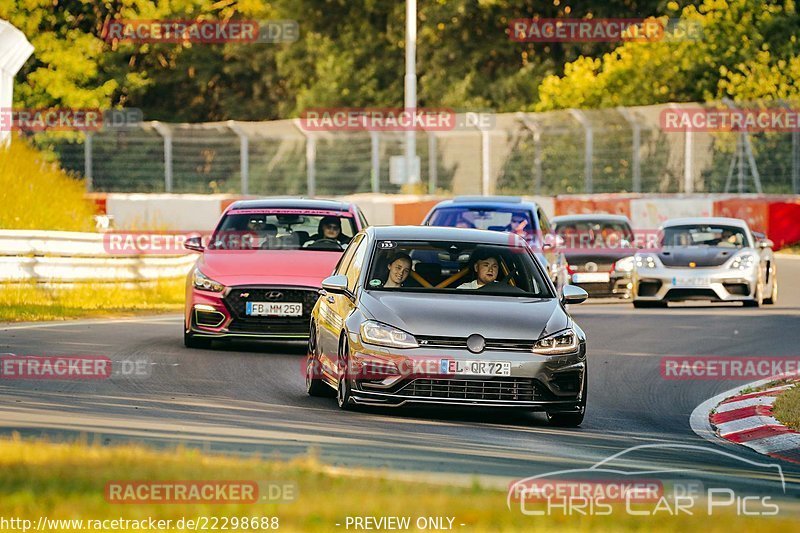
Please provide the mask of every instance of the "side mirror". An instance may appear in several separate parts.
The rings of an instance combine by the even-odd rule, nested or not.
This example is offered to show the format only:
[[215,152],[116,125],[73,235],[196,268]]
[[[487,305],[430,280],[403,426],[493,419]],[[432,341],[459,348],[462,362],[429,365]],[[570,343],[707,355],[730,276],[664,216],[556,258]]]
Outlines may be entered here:
[[765,238],[760,240],[759,240],[757,244],[758,248],[763,249],[772,248],[774,247],[774,243],[771,239]]
[[323,279],[322,284],[323,289],[331,293],[338,294],[349,294],[348,283],[348,278],[344,275],[334,275]]
[[566,304],[578,304],[584,302],[588,297],[588,293],[583,289],[577,286],[571,285],[567,285],[563,287],[562,292],[561,301]]
[[189,250],[200,252],[204,252],[204,247],[202,243],[202,238],[199,236],[193,236],[186,239],[184,243],[184,247]]

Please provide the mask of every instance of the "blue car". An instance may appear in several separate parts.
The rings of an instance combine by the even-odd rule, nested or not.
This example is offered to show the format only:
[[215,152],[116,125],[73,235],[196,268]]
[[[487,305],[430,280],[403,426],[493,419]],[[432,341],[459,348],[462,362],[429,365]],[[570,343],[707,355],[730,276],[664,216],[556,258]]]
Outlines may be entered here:
[[520,197],[498,196],[463,196],[437,203],[425,218],[422,225],[435,226],[458,227],[515,233],[525,238],[539,260],[546,269],[559,292],[569,283],[566,258],[556,245],[557,238],[542,208],[536,202],[524,200]]

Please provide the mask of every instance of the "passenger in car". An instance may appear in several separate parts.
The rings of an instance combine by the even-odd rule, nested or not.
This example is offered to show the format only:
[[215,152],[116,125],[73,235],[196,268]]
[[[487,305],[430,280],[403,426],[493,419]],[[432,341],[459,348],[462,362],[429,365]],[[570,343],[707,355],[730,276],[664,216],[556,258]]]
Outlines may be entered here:
[[489,251],[476,250],[471,259],[472,266],[476,279],[470,282],[459,285],[456,289],[477,289],[482,287],[487,284],[497,282],[497,278],[499,273],[499,262],[498,257]]
[[303,247],[308,247],[321,240],[334,241],[343,246],[349,243],[351,238],[343,234],[341,224],[339,217],[333,216],[326,216],[321,218],[318,227],[318,232],[310,237],[303,245]]
[[388,265],[388,269],[389,273],[388,278],[384,286],[386,288],[393,288],[402,287],[410,273],[412,265],[411,257],[406,252],[398,252],[392,256]]

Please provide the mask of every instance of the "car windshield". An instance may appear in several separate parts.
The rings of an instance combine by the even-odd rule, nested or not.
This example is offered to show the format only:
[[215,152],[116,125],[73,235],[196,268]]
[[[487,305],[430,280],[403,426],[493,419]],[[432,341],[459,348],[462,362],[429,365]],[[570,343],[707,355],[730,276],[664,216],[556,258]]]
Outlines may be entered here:
[[677,247],[700,246],[728,248],[742,248],[747,246],[748,241],[743,229],[735,226],[684,225],[682,226],[673,226],[665,228],[662,243],[666,247]]
[[357,231],[354,219],[347,213],[334,211],[291,209],[248,209],[246,210],[233,210],[227,213],[212,236],[208,248],[214,250],[317,250],[342,251]]
[[627,223],[610,220],[567,220],[554,222],[556,233],[563,238],[566,247],[572,249],[598,247],[621,247],[630,246],[634,239],[632,228]]
[[554,297],[542,271],[538,268],[528,247],[520,247],[449,241],[398,241],[382,240],[377,242],[366,283],[367,290],[378,290],[412,292],[431,292],[488,294],[515,297],[531,297],[550,298]]
[[528,210],[517,208],[490,208],[449,207],[438,209],[434,212],[428,224],[434,226],[457,227],[488,230],[494,231],[523,232],[533,235],[536,231],[536,227],[531,218]]

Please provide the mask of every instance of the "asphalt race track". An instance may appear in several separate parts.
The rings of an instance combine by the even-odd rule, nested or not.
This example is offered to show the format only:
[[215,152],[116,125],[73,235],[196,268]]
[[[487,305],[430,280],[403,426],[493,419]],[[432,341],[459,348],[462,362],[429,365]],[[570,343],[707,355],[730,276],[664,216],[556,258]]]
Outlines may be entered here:
[[[694,408],[708,398],[744,382],[729,381],[687,381],[662,379],[659,368],[661,356],[800,356],[800,259],[779,259],[780,298],[778,305],[752,309],[730,306],[691,305],[668,309],[634,310],[630,304],[589,303],[572,308],[573,315],[587,333],[589,350],[589,411],[581,429],[550,428],[542,415],[512,412],[418,409],[340,412],[333,399],[307,397],[303,382],[304,345],[235,344],[206,351],[183,348],[180,316],[53,323],[0,325],[0,351],[23,355],[105,355],[116,361],[147,360],[148,375],[89,381],[30,381],[0,380],[0,432],[58,439],[89,435],[89,440],[110,444],[134,440],[167,445],[182,443],[225,452],[275,454],[283,458],[316,449],[323,460],[334,465],[389,468],[396,475],[411,474],[418,478],[470,483],[474,478],[506,486],[509,480],[556,470],[586,467],[635,444],[687,444],[727,451],[751,461],[780,462],[743,448],[724,448],[697,437],[688,420]],[[629,466],[653,465],[684,468],[694,476],[722,476],[735,488],[737,484],[779,495],[782,491],[775,477],[747,463],[720,455],[713,459],[687,450],[658,449],[636,454]],[[796,499],[800,486],[800,465],[780,463],[787,479],[787,495]]]

